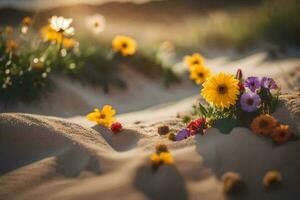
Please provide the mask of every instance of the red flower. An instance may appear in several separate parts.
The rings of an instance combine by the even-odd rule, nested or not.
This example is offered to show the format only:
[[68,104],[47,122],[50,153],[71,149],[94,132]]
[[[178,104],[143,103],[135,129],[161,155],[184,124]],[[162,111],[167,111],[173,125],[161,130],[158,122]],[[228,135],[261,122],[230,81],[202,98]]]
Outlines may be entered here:
[[119,122],[115,122],[111,125],[110,129],[111,127],[111,130],[113,133],[117,133],[121,131],[122,129],[122,124]]
[[190,132],[192,135],[199,134],[203,134],[203,131],[206,127],[206,122],[205,118],[200,118],[195,120],[194,120],[189,123],[187,127],[187,128]]
[[238,84],[240,91],[244,91],[245,89],[244,84],[240,82]]

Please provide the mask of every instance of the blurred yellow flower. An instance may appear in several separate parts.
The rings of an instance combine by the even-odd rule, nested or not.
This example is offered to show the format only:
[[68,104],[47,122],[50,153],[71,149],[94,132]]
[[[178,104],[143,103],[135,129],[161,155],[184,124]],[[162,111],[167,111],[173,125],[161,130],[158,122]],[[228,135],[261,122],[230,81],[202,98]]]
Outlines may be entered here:
[[63,38],[62,34],[58,32],[57,32],[50,27],[50,25],[49,25],[42,27],[40,31],[42,38],[46,41],[53,41],[59,43],[61,43]]
[[65,18],[61,16],[60,17],[54,16],[53,16],[49,19],[49,23],[50,27],[51,28],[55,31],[59,33],[61,33],[66,36],[69,37],[69,36],[73,36],[75,32],[75,30],[71,25],[73,19],[69,18]]
[[96,108],[93,110],[95,111],[90,113],[86,116],[88,120],[96,122],[98,125],[102,125],[106,127],[109,127],[115,120],[114,116],[116,113],[116,111],[111,107],[113,106],[108,105],[104,105],[102,109],[103,110],[100,110]]
[[22,23],[24,26],[30,26],[32,23],[32,19],[29,17],[27,16],[23,18]]
[[119,52],[124,56],[130,56],[134,54],[135,54],[137,46],[136,41],[130,37],[126,36],[123,36],[119,35],[121,36],[116,36],[113,40],[112,45],[113,51],[118,52]]
[[172,155],[168,152],[162,152],[158,154],[156,153],[152,154],[150,158],[151,161],[153,165],[158,165],[163,164],[170,165],[174,163],[174,160]]
[[67,49],[71,49],[75,47],[77,43],[77,41],[72,38],[64,38],[63,41],[63,47]]
[[163,152],[159,154],[160,158],[163,163],[164,164],[165,164],[169,165],[174,163],[174,160],[172,155],[168,152]]
[[239,80],[235,79],[232,75],[223,73],[219,73],[219,74],[211,76],[204,82],[202,91],[201,92],[202,95],[207,102],[216,107],[221,109],[228,108],[233,105],[235,105],[238,98],[239,90],[239,85],[238,87]]
[[18,46],[17,42],[13,40],[8,40],[6,43],[6,52],[10,52],[16,49]]
[[207,78],[211,76],[211,72],[210,69],[198,64],[196,65],[194,65],[190,67],[190,79],[195,81],[197,83],[195,84],[200,84],[204,83],[207,79]]
[[75,47],[75,46],[77,43],[77,41],[72,38],[64,37],[63,37],[62,33],[58,32],[57,32],[54,30],[48,25],[43,27],[42,27],[40,32],[42,37],[45,41],[51,41],[59,44],[62,43],[64,48],[70,49],[71,48]]
[[193,53],[195,54],[185,56],[184,58],[184,62],[190,67],[193,65],[204,65],[204,63],[205,61],[203,56],[198,53]]

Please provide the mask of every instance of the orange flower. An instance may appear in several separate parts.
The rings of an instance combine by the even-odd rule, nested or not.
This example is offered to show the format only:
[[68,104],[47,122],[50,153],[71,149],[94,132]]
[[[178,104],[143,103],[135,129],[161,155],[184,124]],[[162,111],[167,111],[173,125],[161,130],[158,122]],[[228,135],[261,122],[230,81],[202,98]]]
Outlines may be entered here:
[[18,46],[19,45],[15,42],[17,41],[12,40],[8,40],[6,44],[6,52],[10,52],[17,48]]
[[258,116],[259,117],[254,118],[251,124],[251,128],[254,133],[259,134],[266,135],[270,135],[271,133],[277,125],[278,123],[276,119],[270,115],[266,114]]
[[27,16],[23,18],[22,23],[24,26],[30,26],[32,23],[32,19],[29,17]]
[[280,126],[276,127],[271,135],[272,139],[276,142],[281,144],[287,142],[291,137],[292,136],[292,132],[290,130],[288,125],[278,125]]

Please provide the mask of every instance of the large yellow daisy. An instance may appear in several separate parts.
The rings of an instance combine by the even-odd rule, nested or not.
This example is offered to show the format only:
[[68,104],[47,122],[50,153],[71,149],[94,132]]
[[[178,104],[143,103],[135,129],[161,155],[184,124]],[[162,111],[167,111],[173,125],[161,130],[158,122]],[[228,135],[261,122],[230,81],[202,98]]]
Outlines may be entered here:
[[135,54],[137,46],[136,41],[130,37],[121,35],[115,37],[112,42],[112,47],[113,51],[118,52],[119,52],[124,56],[130,56]]
[[207,78],[211,76],[211,72],[210,69],[205,67],[201,65],[194,65],[190,67],[190,79],[195,81],[197,85],[198,84],[201,84],[206,81]]
[[238,86],[239,80],[235,79],[232,75],[223,73],[219,73],[219,74],[212,76],[205,82],[204,81],[203,88],[201,94],[207,102],[216,107],[221,109],[228,108],[233,105],[235,105],[238,98],[239,92],[239,88]]
[[190,67],[194,65],[204,65],[204,61],[205,61],[203,57],[203,56],[198,53],[193,53],[195,54],[185,56],[184,58],[184,62]]
[[96,108],[93,110],[95,111],[90,113],[86,116],[88,120],[96,122],[98,125],[102,125],[108,127],[115,121],[114,114],[115,116],[116,112],[112,107],[113,106],[108,105],[104,105],[102,109],[103,110],[100,110]]

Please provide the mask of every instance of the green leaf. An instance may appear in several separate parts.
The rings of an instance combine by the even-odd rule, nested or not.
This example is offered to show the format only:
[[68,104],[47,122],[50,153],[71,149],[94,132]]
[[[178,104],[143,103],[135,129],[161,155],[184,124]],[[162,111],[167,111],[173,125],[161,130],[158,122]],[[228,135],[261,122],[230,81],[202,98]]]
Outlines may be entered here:
[[200,103],[199,106],[200,111],[203,116],[206,117],[207,115],[207,111],[205,107]]
[[216,120],[213,126],[213,127],[217,129],[223,134],[229,134],[236,125],[237,127],[238,121],[235,119],[229,118],[226,118],[222,119]]

